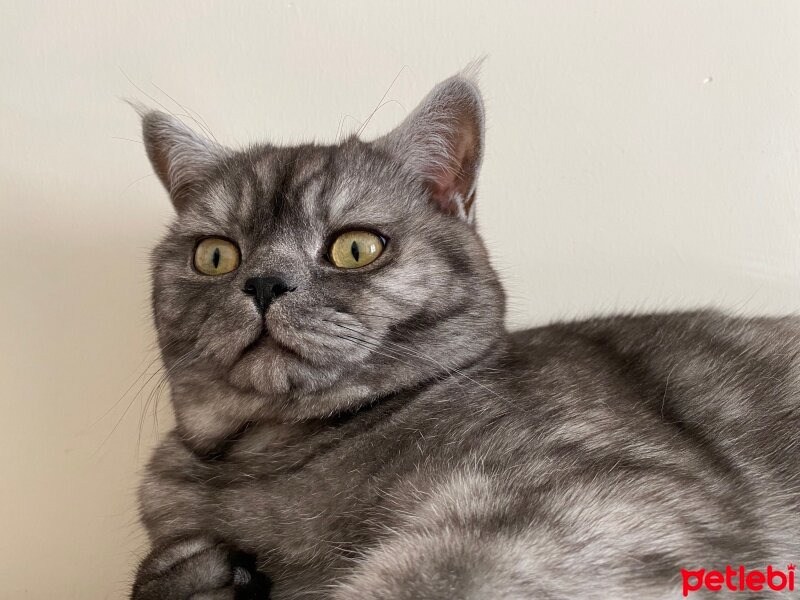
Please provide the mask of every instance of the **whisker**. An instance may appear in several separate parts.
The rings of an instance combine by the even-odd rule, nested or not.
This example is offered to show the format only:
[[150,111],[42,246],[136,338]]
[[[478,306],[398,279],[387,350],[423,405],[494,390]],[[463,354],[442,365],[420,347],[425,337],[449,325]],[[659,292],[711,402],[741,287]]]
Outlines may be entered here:
[[163,372],[163,376],[167,376],[177,367],[181,360],[195,351],[191,348],[185,355],[177,360],[169,369],[165,370],[163,365],[153,372],[139,388],[139,390],[133,396],[110,431],[95,451],[95,455],[104,447],[119,427],[136,400],[139,399],[142,392],[154,378]]
[[[150,84],[158,90],[187,113],[187,117],[193,120],[201,129],[218,143],[219,142],[205,121],[196,111],[192,111],[179,102],[156,84],[151,81]],[[202,121],[202,123],[191,115],[194,112]]]
[[[405,352],[438,365],[442,369],[446,372],[452,375],[458,375],[483,389],[505,403],[511,403],[511,401],[484,384],[467,375],[458,369],[448,367],[430,356],[423,353],[418,353],[402,346],[385,340],[373,339],[377,343],[391,345],[396,347]],[[358,334],[365,335],[365,333],[346,326],[340,323],[329,321],[333,324]]]
[[124,188],[123,192],[126,192],[128,190],[137,183],[144,180],[148,178],[155,177],[155,173],[150,173],[152,174],[147,174],[136,179],[129,184]]
[[167,112],[172,115],[177,117],[177,115],[151,95],[146,92],[139,86],[135,83],[130,78],[121,67],[118,67],[120,71],[125,78],[131,85],[148,98],[157,104]]
[[111,139],[133,142],[134,143],[141,144],[145,143],[141,140],[137,140],[129,138],[118,136],[111,136]]
[[398,72],[378,102],[376,106],[367,118],[361,128],[356,132],[356,137],[359,137],[363,132],[369,123],[372,118],[383,105],[384,101],[394,85],[400,76],[408,67],[407,65],[404,65]]
[[[366,347],[383,356],[397,360],[413,368],[417,368],[422,365],[417,364],[413,364],[400,360],[400,356],[410,359],[415,358],[425,360],[429,363],[434,362],[431,358],[423,354],[420,354],[396,344],[393,345],[398,349],[386,349],[385,346],[388,342],[370,336],[364,332],[345,327],[338,323],[327,321],[333,324],[351,331],[356,335],[360,335],[368,339],[362,339],[356,338],[356,340],[362,343]],[[460,374],[460,372],[455,373],[440,365],[443,370],[450,374]],[[350,337],[346,337],[336,336],[346,340],[355,341]],[[456,385],[461,386],[459,382],[455,381]]]
[[127,405],[111,430],[106,436],[95,452],[95,454],[101,450],[113,435],[120,425],[135,401],[139,398],[139,394],[160,371],[163,370],[163,366],[150,375],[138,392],[133,396]]
[[191,349],[182,356],[177,359],[167,370],[163,371],[160,380],[150,392],[142,411],[139,422],[137,441],[137,456],[139,452],[141,444],[141,437],[144,425],[144,420],[151,404],[153,404],[153,414],[156,427],[153,432],[157,434],[157,416],[158,404],[162,396],[163,392],[167,387],[169,382],[169,375],[196,358],[197,352],[193,349]]
[[[107,416],[112,412],[142,378],[146,376],[149,369],[157,362],[161,360],[161,353],[159,350],[159,354],[153,359],[149,363],[139,375],[129,386],[125,391],[97,420],[90,425],[90,427],[94,427]],[[163,349],[166,350],[179,343],[175,341],[166,344]],[[146,357],[140,363],[136,370],[146,361]],[[156,349],[155,348],[151,348],[150,352]]]
[[397,356],[388,353],[383,350],[379,350],[377,346],[371,342],[346,335],[340,333],[336,338],[352,341],[352,342],[362,344],[376,354],[398,361],[413,368],[416,366],[403,360]]
[[337,142],[340,142],[343,135],[343,128],[345,121],[348,117],[356,121],[359,125],[363,125],[362,121],[358,121],[353,115],[347,114],[342,117],[340,121],[336,136],[335,138]]
[[[382,348],[379,344],[368,339],[367,340],[353,337],[353,336],[345,334],[333,334],[338,339],[342,339],[356,343],[360,343],[364,347],[368,348],[378,354],[395,360],[401,360],[396,354],[404,356],[395,350],[395,354],[388,354],[389,350]],[[314,329],[315,332],[330,336],[330,333],[319,329]],[[415,367],[415,365],[403,361],[399,361],[411,367]],[[326,320],[325,321],[338,326],[340,324]],[[321,343],[326,347],[331,348],[331,346],[323,342]]]
[[360,316],[366,316],[394,320],[397,318],[396,316],[382,315],[370,313],[357,312],[353,311],[349,311],[346,313],[339,313],[342,314],[346,314]]
[[93,427],[100,423],[106,417],[112,412],[134,387],[147,373],[154,364],[162,358],[158,356],[151,361],[147,366],[129,386],[125,391],[106,411],[89,426]]

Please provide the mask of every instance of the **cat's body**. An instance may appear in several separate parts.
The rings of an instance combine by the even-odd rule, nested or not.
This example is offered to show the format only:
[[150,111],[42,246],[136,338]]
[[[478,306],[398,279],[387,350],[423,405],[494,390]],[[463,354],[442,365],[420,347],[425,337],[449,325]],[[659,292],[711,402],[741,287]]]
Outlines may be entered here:
[[797,449],[800,420],[800,323],[794,320],[737,321],[709,312],[602,320],[517,332],[507,345],[458,374],[397,395],[341,418],[303,424],[254,426],[212,459],[200,459],[173,436],[158,451],[142,493],[145,521],[156,536],[209,535],[255,553],[276,582],[274,598],[332,598],[326,584],[354,576],[358,592],[345,589],[336,598],[665,598],[678,594],[681,568],[782,565],[800,554],[799,462],[785,462],[785,452]]
[[[372,146],[353,140],[336,149],[309,147],[287,155],[270,147],[200,158],[214,172],[192,180],[183,159],[188,142],[199,153],[220,151],[160,116],[146,116],[145,133],[151,158],[178,206],[180,220],[156,252],[154,305],[165,361],[169,367],[178,426],[156,451],[141,491],[142,516],[155,548],[139,569],[134,599],[266,597],[247,582],[257,568],[272,577],[274,599],[672,598],[681,596],[681,569],[786,566],[800,557],[800,322],[794,319],[735,319],[709,312],[600,319],[507,334],[503,324],[503,294],[470,221],[482,115],[474,86],[458,78],[442,84],[399,130]],[[347,274],[315,261],[329,234],[356,225],[389,233],[383,259]],[[224,235],[241,247],[241,270],[209,280],[182,270],[199,235]],[[281,273],[289,283],[262,308],[267,337],[243,285],[251,256],[258,272]],[[427,140],[435,168],[413,177],[426,154],[408,149],[434,129],[437,140]],[[181,153],[159,154],[172,143],[183,144]],[[460,134],[441,145],[447,125]],[[723,589],[712,597],[749,597]],[[458,155],[458,165],[446,170],[442,161]],[[253,558],[244,568],[235,549]],[[347,197],[346,218],[334,214]]]

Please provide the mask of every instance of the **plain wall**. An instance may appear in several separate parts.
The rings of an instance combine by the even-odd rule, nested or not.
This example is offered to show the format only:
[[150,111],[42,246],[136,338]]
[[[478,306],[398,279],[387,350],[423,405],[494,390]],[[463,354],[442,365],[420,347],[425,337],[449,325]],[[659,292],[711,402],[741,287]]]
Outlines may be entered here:
[[[169,426],[168,398],[161,382],[149,315],[148,252],[171,218],[171,207],[144,156],[136,114],[120,98],[128,97],[178,112],[196,111],[222,142],[333,140],[360,127],[384,95],[389,101],[372,116],[362,135],[372,138],[397,123],[433,84],[487,54],[481,78],[488,110],[487,151],[479,192],[479,225],[509,291],[509,322],[516,326],[603,312],[691,307],[710,304],[742,312],[788,312],[800,307],[798,195],[800,191],[800,2],[717,1],[381,2],[27,2],[2,0],[0,26],[0,471],[0,598],[83,599],[122,598],[146,539],[137,524],[134,489],[157,432]],[[152,413],[159,397],[158,425]]]

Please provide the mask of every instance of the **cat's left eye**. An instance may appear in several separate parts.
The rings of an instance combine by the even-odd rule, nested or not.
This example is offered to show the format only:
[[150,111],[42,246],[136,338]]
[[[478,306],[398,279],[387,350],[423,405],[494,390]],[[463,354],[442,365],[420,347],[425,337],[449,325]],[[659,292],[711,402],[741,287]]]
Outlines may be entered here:
[[335,239],[329,250],[328,257],[335,266],[345,269],[353,269],[365,266],[373,262],[380,256],[384,249],[385,241],[383,237],[368,231],[355,230],[342,233]]
[[209,237],[200,241],[196,247],[194,257],[194,265],[197,271],[206,275],[222,275],[233,271],[239,267],[240,254],[238,248],[231,241],[221,238]]

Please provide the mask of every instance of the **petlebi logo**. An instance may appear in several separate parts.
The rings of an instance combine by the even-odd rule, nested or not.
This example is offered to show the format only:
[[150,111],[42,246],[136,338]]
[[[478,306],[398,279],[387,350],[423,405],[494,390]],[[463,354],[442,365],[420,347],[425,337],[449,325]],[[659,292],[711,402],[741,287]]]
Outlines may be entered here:
[[742,566],[734,567],[728,564],[723,571],[700,569],[695,570],[681,569],[683,596],[687,597],[690,593],[702,590],[715,591],[779,591],[795,591],[795,564],[789,564],[784,571],[769,564],[764,570],[753,569],[749,570]]

